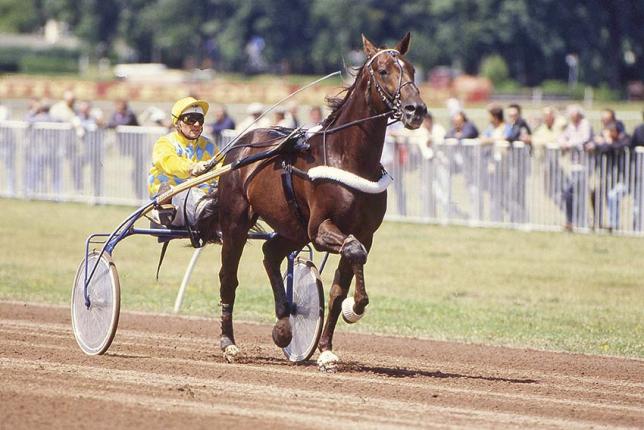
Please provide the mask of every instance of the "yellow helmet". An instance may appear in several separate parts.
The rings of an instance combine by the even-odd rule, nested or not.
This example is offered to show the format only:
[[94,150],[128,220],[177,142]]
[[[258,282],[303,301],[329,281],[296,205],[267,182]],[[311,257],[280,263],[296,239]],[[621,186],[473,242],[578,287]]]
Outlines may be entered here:
[[205,100],[198,100],[193,97],[186,97],[177,101],[173,106],[171,111],[173,124],[176,124],[181,114],[190,108],[194,108],[195,110],[202,109],[204,116],[208,113],[209,105]]

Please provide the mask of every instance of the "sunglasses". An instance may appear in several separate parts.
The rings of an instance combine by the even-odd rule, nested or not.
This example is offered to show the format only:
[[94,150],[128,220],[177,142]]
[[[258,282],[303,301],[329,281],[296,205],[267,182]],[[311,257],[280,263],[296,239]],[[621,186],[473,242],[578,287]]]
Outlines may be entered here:
[[204,115],[199,113],[191,113],[187,114],[181,115],[179,119],[183,122],[189,125],[193,125],[198,122],[202,125],[204,124]]

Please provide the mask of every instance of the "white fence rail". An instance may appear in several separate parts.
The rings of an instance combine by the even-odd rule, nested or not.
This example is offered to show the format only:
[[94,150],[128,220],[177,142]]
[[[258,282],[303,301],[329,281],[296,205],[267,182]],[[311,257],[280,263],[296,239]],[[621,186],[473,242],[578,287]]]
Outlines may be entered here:
[[427,150],[408,139],[388,144],[394,147],[384,150],[389,153],[385,166],[394,176],[394,185],[390,190],[388,215],[392,218],[428,222],[461,224],[477,226],[507,226],[546,230],[560,230],[567,227],[580,231],[600,229],[623,233],[639,233],[642,229],[644,211],[642,173],[644,166],[644,151],[625,149],[601,153],[578,150],[562,151],[555,145],[533,151],[531,147],[519,142],[483,145],[477,140],[448,140]]
[[[640,234],[644,223],[644,193],[642,179],[644,152],[624,150],[601,154],[578,151],[563,152],[555,146],[536,151],[520,142],[482,146],[478,140],[447,140],[430,148],[423,148],[409,139],[387,144],[383,163],[395,180],[388,192],[388,219],[481,226],[503,226],[533,229],[558,230],[567,225],[579,231],[605,228],[624,234]],[[10,122],[0,122],[0,197],[86,202],[91,203],[140,205],[148,200],[146,186],[153,143],[168,130],[155,127],[119,127],[113,131],[98,128],[78,129],[69,124]],[[228,141],[233,135],[225,134],[221,143]]]

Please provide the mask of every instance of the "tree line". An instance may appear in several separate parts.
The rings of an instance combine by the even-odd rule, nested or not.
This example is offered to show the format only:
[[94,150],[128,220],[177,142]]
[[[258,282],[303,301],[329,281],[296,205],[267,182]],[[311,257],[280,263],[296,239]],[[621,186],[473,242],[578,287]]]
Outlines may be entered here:
[[550,79],[566,81],[573,78],[590,85],[606,84],[613,88],[622,88],[628,80],[644,80],[644,3],[639,0],[582,0],[562,2],[555,0],[349,0],[193,0],[184,3],[173,0],[4,0],[0,6],[0,32],[33,32],[41,28],[48,19],[56,19],[67,23],[71,32],[82,39],[86,51],[93,58],[107,56],[117,61],[162,62],[172,67],[210,66],[223,71],[310,73],[327,73],[352,60],[351,51],[360,48],[361,32],[377,43],[392,44],[408,31],[412,32],[411,60],[425,70],[443,64],[470,73],[478,73],[482,63],[491,57],[502,57],[511,77],[523,85],[533,86]]

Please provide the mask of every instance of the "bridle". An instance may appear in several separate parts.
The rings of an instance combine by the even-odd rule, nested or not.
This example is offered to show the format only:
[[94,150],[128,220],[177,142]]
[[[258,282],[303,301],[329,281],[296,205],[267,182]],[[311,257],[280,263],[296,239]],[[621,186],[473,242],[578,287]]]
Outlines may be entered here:
[[[370,75],[367,88],[367,97],[370,97],[371,92],[370,91],[372,83],[382,100],[389,109],[393,119],[399,120],[403,117],[403,112],[401,106],[401,90],[407,85],[415,85],[412,80],[402,83],[403,73],[403,68],[400,62],[396,57],[400,55],[399,51],[395,49],[382,49],[369,58],[365,65],[368,69]],[[378,81],[375,75],[374,70],[371,64],[377,57],[384,53],[388,53],[395,59],[394,63],[396,64],[399,70],[399,75],[398,86],[395,94],[391,95]]]

